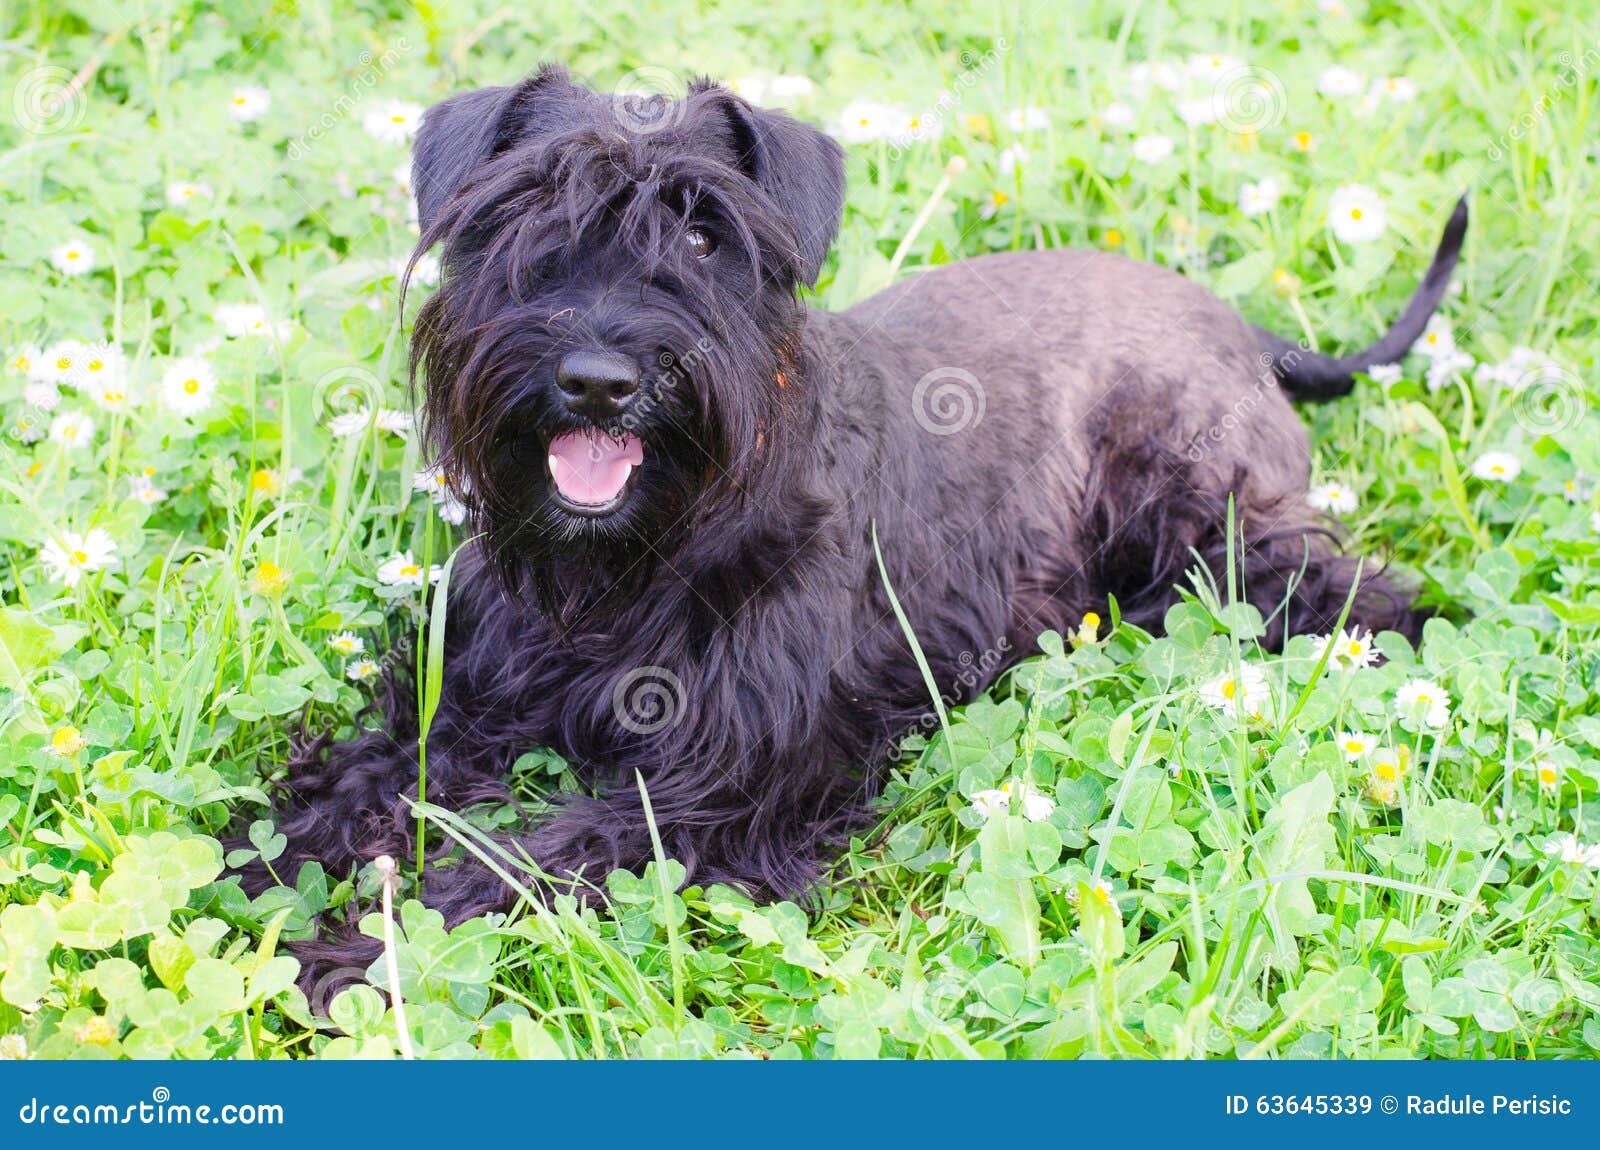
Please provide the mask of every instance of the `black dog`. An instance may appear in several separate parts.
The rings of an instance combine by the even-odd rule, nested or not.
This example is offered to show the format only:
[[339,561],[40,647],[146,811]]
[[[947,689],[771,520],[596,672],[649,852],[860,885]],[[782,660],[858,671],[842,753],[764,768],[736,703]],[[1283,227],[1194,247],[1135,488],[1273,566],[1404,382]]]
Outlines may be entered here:
[[[442,699],[428,741],[428,800],[453,807],[504,797],[509,764],[534,746],[554,747],[595,787],[510,844],[554,879],[598,881],[613,868],[639,869],[654,856],[640,778],[666,851],[699,883],[729,881],[765,898],[804,893],[874,797],[887,747],[930,707],[929,693],[883,589],[872,537],[937,682],[982,688],[1045,629],[1068,630],[1114,595],[1124,620],[1155,630],[1196,553],[1225,578],[1227,498],[1236,499],[1242,591],[1270,618],[1268,642],[1334,625],[1362,563],[1339,554],[1305,501],[1310,469],[1305,432],[1283,393],[1327,399],[1350,389],[1352,371],[1401,357],[1445,292],[1467,222],[1459,204],[1426,279],[1400,321],[1375,347],[1341,360],[1302,350],[1250,326],[1208,292],[1176,274],[1107,254],[1049,251],[988,256],[912,277],[842,314],[806,309],[796,292],[815,281],[842,215],[841,149],[819,132],[702,81],[677,103],[641,104],[589,91],[548,67],[519,85],[458,95],[426,113],[414,164],[424,251],[442,244],[443,284],[417,317],[412,370],[425,377],[428,438],[470,502],[478,539],[452,580]],[[384,722],[348,742],[305,747],[290,765],[289,855],[342,873],[380,853],[410,853],[418,768],[414,688],[393,673],[378,705]],[[453,922],[513,903],[508,885],[471,856],[433,870],[426,898]],[[1369,628],[1416,632],[1408,597],[1371,570],[1361,581],[1352,617]],[[370,957],[366,939],[306,947],[317,964]]]

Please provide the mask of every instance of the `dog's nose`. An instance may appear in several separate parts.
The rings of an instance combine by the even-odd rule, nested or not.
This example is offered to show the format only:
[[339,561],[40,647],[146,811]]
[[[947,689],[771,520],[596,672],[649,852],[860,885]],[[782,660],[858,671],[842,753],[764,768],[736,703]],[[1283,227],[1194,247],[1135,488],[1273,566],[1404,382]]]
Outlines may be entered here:
[[597,418],[613,417],[621,413],[638,390],[640,373],[636,363],[628,357],[613,352],[599,351],[577,351],[566,354],[558,365],[556,377],[568,408],[575,413]]

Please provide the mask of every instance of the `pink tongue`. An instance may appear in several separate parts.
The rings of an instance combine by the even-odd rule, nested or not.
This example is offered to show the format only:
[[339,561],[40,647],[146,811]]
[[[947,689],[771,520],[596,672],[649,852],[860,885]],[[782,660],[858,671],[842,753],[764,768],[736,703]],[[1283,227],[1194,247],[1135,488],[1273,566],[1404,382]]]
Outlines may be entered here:
[[641,463],[643,456],[641,440],[630,432],[618,440],[597,430],[567,432],[557,437],[550,444],[548,460],[552,478],[562,496],[574,503],[586,505],[600,505],[610,502],[621,492],[633,467]]

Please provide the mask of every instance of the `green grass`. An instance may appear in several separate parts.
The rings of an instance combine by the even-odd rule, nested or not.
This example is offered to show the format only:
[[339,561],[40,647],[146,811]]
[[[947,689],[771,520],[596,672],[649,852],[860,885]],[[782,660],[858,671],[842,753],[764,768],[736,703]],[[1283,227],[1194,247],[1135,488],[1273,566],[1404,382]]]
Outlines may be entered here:
[[[677,888],[676,862],[610,878],[610,912],[538,907],[451,930],[403,893],[393,929],[411,1044],[421,1056],[1120,1057],[1592,1057],[1600,1045],[1596,867],[1560,857],[1561,836],[1600,840],[1600,536],[1592,523],[1600,455],[1595,376],[1597,26],[1587,4],[1287,4],[1275,12],[1228,3],[843,6],[451,3],[26,3],[0,17],[0,258],[0,346],[112,339],[125,358],[131,402],[114,411],[71,389],[45,414],[18,369],[0,378],[0,1032],[0,1056],[389,1057],[400,1051],[387,995],[367,985],[308,1003],[284,944],[375,898],[379,881],[304,870],[253,903],[221,877],[229,826],[277,857],[267,795],[300,717],[346,725],[369,693],[329,641],[353,631],[375,656],[425,619],[423,591],[375,578],[396,550],[440,564],[460,540],[413,487],[417,440],[377,430],[335,439],[328,421],[362,407],[406,408],[396,270],[415,238],[395,172],[407,153],[362,128],[382,100],[429,101],[557,59],[606,88],[623,76],[805,74],[817,83],[795,110],[823,122],[855,99],[948,111],[937,139],[851,146],[849,210],[819,295],[838,307],[928,265],[996,250],[1090,245],[1183,268],[1259,322],[1333,347],[1368,342],[1413,288],[1454,197],[1471,188],[1475,215],[1450,313],[1458,346],[1487,366],[1530,344],[1558,366],[1447,373],[1432,390],[1419,356],[1397,382],[1362,381],[1352,398],[1307,411],[1319,474],[1355,491],[1354,546],[1395,559],[1441,610],[1418,650],[1384,636],[1382,665],[1339,672],[1303,637],[1279,657],[1256,649],[1260,617],[1201,580],[1155,638],[1105,620],[1089,643],[1053,636],[985,697],[911,739],[873,827],[843,857],[821,911],[754,906],[727,889]],[[1222,123],[1186,127],[1174,109],[1211,89],[1135,91],[1132,65],[1221,52],[1261,70]],[[1388,228],[1368,243],[1341,243],[1326,225],[1330,197],[1348,183],[1371,187],[1387,206]],[[47,540],[104,530],[115,559],[67,587],[40,558]],[[1331,64],[1416,82],[1414,102],[1318,95],[1318,76]],[[207,357],[218,384],[207,410],[184,419],[161,396],[174,357]],[[1398,713],[1396,695],[1416,678],[1449,692],[1449,717],[1437,730]],[[1205,702],[1218,675],[1255,677],[1264,708],[1254,719]],[[258,304],[282,337],[221,338],[218,304]],[[480,850],[509,813],[423,811]],[[516,782],[528,798],[568,782],[560,761],[529,747]],[[79,448],[31,437],[64,411],[93,416]],[[93,247],[95,270],[73,277],[52,269],[51,250],[76,238]],[[229,119],[236,86],[269,88],[272,107],[247,125]],[[1241,186],[1272,177],[1282,193],[1271,213],[1241,212]],[[1485,451],[1513,453],[1522,471],[1505,484],[1472,473]],[[1134,133],[1172,138],[1169,159],[1130,161]],[[973,797],[1009,782],[1017,812],[978,813]],[[1383,748],[1352,763],[1334,740],[1348,731]],[[1017,134],[1005,112],[1038,106],[1048,122]],[[179,208],[166,199],[179,180],[209,187]],[[1021,141],[1028,159],[1002,174],[1002,150]],[[430,667],[427,641],[392,656]],[[142,476],[165,498],[132,498]]]

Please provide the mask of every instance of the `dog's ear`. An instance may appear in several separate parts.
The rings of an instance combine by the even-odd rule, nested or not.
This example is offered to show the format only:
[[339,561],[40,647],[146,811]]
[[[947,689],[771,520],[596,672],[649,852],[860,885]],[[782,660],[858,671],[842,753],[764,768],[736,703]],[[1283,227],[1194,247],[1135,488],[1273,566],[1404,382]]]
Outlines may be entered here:
[[715,101],[732,128],[733,144],[741,168],[789,219],[795,230],[803,281],[813,286],[841,222],[845,189],[843,152],[838,143],[818,130],[777,111],[754,107],[722,86],[707,83],[697,89]]
[[477,167],[530,130],[536,117],[536,102],[563,89],[575,91],[564,68],[546,64],[532,76],[515,85],[483,88],[451,97],[425,110],[413,150],[412,183],[417,203],[419,226],[425,235],[436,220],[442,207],[466,184]]

